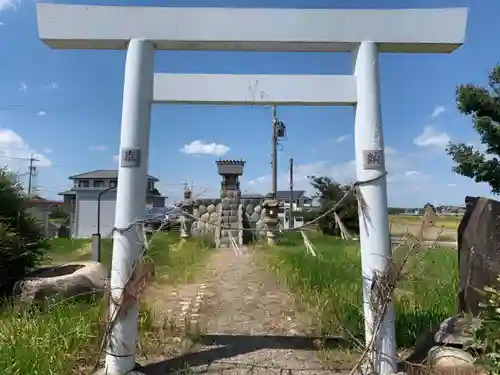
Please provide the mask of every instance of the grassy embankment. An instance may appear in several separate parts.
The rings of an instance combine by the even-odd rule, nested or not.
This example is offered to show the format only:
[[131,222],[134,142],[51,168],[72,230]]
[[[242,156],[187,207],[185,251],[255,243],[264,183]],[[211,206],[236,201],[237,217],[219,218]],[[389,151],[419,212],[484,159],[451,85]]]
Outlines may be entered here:
[[[291,233],[286,236],[279,247],[268,253],[267,260],[269,267],[278,277],[301,301],[310,306],[312,311],[317,311],[316,326],[320,335],[344,335],[348,332],[358,338],[362,338],[364,330],[362,314],[362,285],[359,243],[354,241],[345,241],[315,233],[308,234],[318,253],[316,258],[306,252],[299,233]],[[404,348],[413,345],[417,336],[429,328],[455,313],[458,287],[458,267],[456,250],[446,249],[433,250],[420,249],[412,251],[404,271],[405,277],[399,284],[395,294],[397,343]],[[395,259],[401,259],[408,250],[402,247],[395,254]]]

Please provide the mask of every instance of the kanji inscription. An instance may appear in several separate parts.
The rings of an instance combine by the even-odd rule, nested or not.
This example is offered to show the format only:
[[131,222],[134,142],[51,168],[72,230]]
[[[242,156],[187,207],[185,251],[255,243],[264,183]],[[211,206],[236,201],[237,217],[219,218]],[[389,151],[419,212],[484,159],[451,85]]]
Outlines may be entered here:
[[377,169],[381,167],[383,165],[384,161],[384,151],[382,150],[367,150],[363,151],[363,168],[366,169]]
[[141,149],[139,148],[122,148],[121,153],[121,167],[138,168],[141,164]]

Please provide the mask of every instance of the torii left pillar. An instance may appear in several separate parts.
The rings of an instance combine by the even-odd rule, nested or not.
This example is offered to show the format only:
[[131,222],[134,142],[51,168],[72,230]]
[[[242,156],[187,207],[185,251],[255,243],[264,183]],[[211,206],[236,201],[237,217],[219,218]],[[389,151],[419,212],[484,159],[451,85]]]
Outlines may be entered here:
[[115,375],[126,374],[135,367],[135,360],[139,306],[138,295],[134,281],[140,276],[135,273],[135,268],[141,256],[143,241],[136,227],[137,220],[144,214],[146,202],[145,192],[147,188],[151,106],[153,98],[154,60],[155,51],[153,45],[146,40],[132,39],[129,43],[126,57],[120,146],[120,162],[118,176],[114,239],[113,244],[113,257],[111,275],[110,322],[113,326],[108,341],[108,349],[102,374]]

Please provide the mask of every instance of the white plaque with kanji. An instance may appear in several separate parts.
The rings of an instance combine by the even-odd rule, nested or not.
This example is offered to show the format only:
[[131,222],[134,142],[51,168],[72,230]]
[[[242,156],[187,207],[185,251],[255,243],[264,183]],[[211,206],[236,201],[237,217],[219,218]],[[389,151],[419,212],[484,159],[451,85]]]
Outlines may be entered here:
[[141,164],[141,149],[139,148],[122,148],[121,153],[121,167],[136,168],[140,166]]
[[384,161],[384,151],[382,150],[364,150],[363,153],[363,168],[366,169],[377,169],[381,167],[383,165]]

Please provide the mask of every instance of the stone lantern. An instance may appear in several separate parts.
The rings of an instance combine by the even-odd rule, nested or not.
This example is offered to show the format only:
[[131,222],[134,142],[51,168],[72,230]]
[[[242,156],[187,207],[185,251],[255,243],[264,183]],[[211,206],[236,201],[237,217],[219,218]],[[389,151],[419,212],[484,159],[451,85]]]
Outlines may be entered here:
[[194,209],[194,202],[192,199],[192,191],[187,188],[184,192],[184,198],[181,204],[181,208],[184,212],[180,218],[181,227],[180,228],[180,237],[181,241],[185,241],[191,237],[191,228],[193,221],[192,217]]
[[266,226],[266,231],[267,241],[269,245],[276,245],[276,233],[278,229],[279,220],[278,216],[279,206],[279,202],[276,200],[265,200],[262,204],[262,206],[265,210],[265,215],[263,219]]

